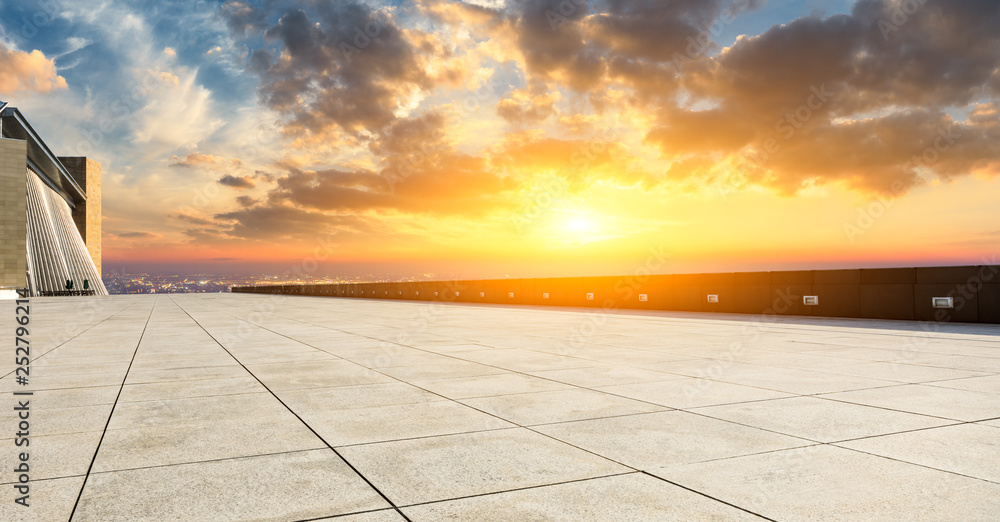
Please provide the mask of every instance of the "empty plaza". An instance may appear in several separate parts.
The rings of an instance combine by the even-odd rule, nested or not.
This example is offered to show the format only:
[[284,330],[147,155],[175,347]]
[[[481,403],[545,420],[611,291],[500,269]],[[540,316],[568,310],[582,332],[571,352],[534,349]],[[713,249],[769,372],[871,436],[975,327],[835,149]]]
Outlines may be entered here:
[[[417,520],[995,520],[1000,510],[1000,326],[669,312],[617,311],[239,294],[31,298],[29,384],[16,383],[12,327],[6,327],[2,387],[5,397],[1,520],[307,520],[382,521]],[[30,507],[16,505],[18,401],[30,399]]]

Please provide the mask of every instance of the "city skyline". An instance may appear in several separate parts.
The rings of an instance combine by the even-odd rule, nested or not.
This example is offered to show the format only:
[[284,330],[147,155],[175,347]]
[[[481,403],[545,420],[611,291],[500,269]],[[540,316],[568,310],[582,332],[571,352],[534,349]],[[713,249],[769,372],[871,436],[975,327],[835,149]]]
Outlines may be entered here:
[[0,94],[21,109],[51,145],[69,155],[94,157],[104,165],[104,272],[280,274],[307,263],[316,275],[443,274],[455,278],[534,277],[628,273],[654,259],[657,272],[702,272],[997,263],[996,194],[1000,193],[1000,34],[1000,6],[988,1],[961,2],[718,0],[698,2],[543,0],[481,1],[407,0],[399,2],[26,2],[0,5]]

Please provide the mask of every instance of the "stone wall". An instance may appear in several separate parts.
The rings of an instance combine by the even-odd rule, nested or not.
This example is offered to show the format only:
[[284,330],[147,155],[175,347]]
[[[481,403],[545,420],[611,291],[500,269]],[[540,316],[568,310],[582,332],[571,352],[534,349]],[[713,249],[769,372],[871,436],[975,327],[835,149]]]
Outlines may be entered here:
[[101,185],[102,168],[100,163],[85,157],[60,157],[59,159],[67,169],[88,197],[86,203],[78,205],[73,211],[73,218],[90,255],[97,269],[98,273],[102,273],[102,218]]
[[27,245],[26,199],[27,195],[26,176],[26,142],[20,140],[0,139],[0,195],[2,202],[0,209],[0,260],[2,260],[2,274],[0,274],[0,289],[26,288],[27,261],[26,256]]

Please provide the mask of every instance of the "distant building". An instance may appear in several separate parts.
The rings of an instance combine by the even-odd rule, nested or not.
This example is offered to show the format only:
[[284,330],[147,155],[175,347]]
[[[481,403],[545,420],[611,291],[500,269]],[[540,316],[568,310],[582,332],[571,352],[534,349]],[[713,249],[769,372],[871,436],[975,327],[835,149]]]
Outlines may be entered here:
[[0,279],[0,295],[10,298],[20,291],[32,296],[51,295],[108,295],[101,278],[101,164],[84,157],[57,157],[40,138],[18,109],[0,101],[0,191],[3,201],[0,217],[0,256],[2,260]]

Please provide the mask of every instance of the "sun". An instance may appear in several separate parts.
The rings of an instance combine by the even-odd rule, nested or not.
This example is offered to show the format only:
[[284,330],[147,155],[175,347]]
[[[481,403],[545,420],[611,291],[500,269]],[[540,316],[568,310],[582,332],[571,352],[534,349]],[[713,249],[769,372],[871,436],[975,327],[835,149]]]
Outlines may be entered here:
[[594,219],[589,216],[576,215],[568,217],[564,222],[562,228],[567,232],[578,234],[592,233],[596,231],[596,224]]
[[582,211],[570,211],[557,218],[553,224],[553,231],[562,243],[579,245],[590,243],[601,240],[603,236],[603,227],[599,217],[590,212]]

